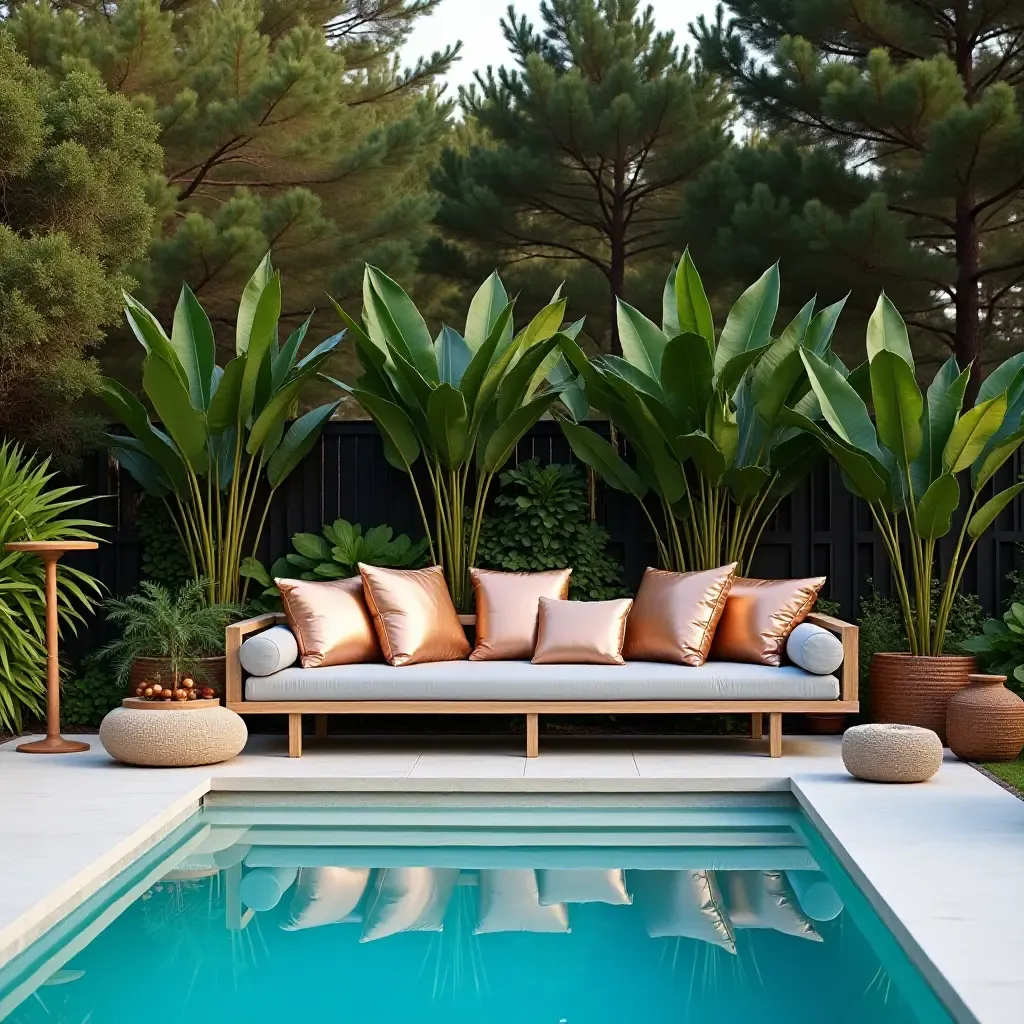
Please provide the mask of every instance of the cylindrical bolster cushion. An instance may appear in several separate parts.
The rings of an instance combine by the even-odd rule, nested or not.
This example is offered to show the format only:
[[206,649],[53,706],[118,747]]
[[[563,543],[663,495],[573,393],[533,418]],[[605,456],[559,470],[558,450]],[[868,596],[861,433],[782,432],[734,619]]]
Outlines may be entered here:
[[805,622],[795,627],[789,637],[786,649],[788,657],[794,664],[815,675],[829,675],[835,672],[843,662],[843,647],[839,637],[820,626]]
[[298,869],[294,867],[264,867],[251,869],[243,877],[239,886],[239,898],[244,905],[257,912],[262,912],[273,909],[296,880]]
[[256,676],[268,676],[293,665],[298,658],[298,644],[293,634],[287,626],[277,625],[246,639],[240,647],[239,659],[242,667],[248,674]]

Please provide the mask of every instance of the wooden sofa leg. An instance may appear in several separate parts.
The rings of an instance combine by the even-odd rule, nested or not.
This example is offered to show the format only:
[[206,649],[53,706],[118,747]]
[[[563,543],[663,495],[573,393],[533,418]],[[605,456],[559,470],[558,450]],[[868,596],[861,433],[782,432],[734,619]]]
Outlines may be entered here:
[[770,756],[774,758],[782,755],[782,712],[771,712],[769,715],[769,738]]
[[302,756],[302,717],[301,713],[290,713],[288,716],[288,749],[289,757],[297,758]]
[[328,734],[328,716],[325,714],[317,714],[315,717],[315,738],[319,740],[326,739]]
[[539,718],[538,714],[533,713],[526,715],[526,755],[528,758],[537,757],[539,754]]
[[751,714],[751,739],[759,740],[763,738],[763,715],[759,712],[755,712]]

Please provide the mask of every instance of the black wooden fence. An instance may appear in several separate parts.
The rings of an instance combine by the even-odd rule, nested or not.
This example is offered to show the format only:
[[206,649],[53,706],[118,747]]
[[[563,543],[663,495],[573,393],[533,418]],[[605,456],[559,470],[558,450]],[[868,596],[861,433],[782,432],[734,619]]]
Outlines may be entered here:
[[[296,532],[318,532],[323,524],[340,517],[369,526],[385,523],[414,537],[422,535],[421,523],[407,479],[385,461],[376,428],[368,421],[331,421],[318,444],[276,494],[259,552],[265,565],[290,550],[289,538]],[[860,599],[875,585],[887,591],[890,577],[884,548],[873,528],[868,508],[848,494],[837,471],[823,463],[778,509],[762,538],[753,568],[757,575],[773,578],[827,575],[826,595],[839,602],[845,617],[856,617]],[[85,513],[111,525],[98,552],[76,557],[76,564],[94,573],[112,593],[127,594],[139,581],[140,551],[134,522],[140,494],[132,479],[101,452],[87,458],[78,481],[95,497]],[[1014,501],[979,544],[964,581],[964,588],[977,594],[988,613],[996,613],[1013,585],[1007,575],[1016,567],[1019,547],[1024,541],[1024,502]],[[654,543],[647,522],[632,497],[597,484],[596,517],[610,535],[612,552],[624,564],[626,585],[635,586],[646,566],[654,561]],[[571,452],[556,423],[545,420],[532,429],[516,448],[515,462],[537,457],[543,463],[572,461]],[[101,628],[93,625],[72,646],[72,651],[90,649],[100,638]],[[1021,472],[1017,459],[1000,473],[1000,486],[1005,486]],[[951,538],[940,549],[940,558],[948,560]]]

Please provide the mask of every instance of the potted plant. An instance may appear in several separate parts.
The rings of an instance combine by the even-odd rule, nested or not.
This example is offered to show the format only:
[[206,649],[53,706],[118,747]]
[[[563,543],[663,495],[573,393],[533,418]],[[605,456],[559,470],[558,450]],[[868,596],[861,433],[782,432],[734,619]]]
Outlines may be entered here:
[[225,603],[208,605],[206,581],[188,581],[177,592],[150,581],[142,582],[139,592],[122,599],[112,599],[105,604],[107,621],[122,626],[122,635],[102,649],[112,661],[118,681],[135,697],[141,683],[149,684],[148,688],[178,690],[186,676],[195,679],[201,690],[209,688],[218,696],[223,692],[225,668],[224,647],[226,625],[242,617],[244,610],[240,605]]
[[701,279],[687,251],[670,273],[664,287],[661,327],[620,299],[615,302],[623,357],[602,356],[590,362],[572,338],[559,340],[569,362],[584,381],[587,402],[608,415],[635,454],[635,468],[623,459],[614,445],[586,426],[562,420],[562,429],[575,455],[612,487],[633,494],[652,527],[662,568],[680,571],[707,569],[737,561],[745,574],[764,528],[781,500],[799,484],[823,454],[815,438],[781,421],[782,408],[791,404],[812,419],[821,417],[811,398],[799,352],[804,348],[846,373],[831,349],[831,338],[845,299],[816,312],[813,298],[777,336],[772,335],[779,299],[780,279],[777,265],[770,268],[738,298],[718,334]]
[[[848,379],[810,350],[799,352],[826,426],[791,408],[782,413],[786,421],[816,435],[841,468],[848,488],[868,503],[892,567],[894,589],[906,630],[908,651],[875,653],[870,670],[872,713],[878,720],[925,726],[945,737],[946,706],[951,694],[964,685],[976,666],[973,656],[947,652],[947,626],[969,557],[978,539],[1024,487],[1020,482],[990,495],[992,478],[1024,440],[1024,353],[1014,356],[995,369],[981,385],[974,406],[964,408],[970,368],[961,370],[953,357],[940,368],[924,396],[919,388],[905,322],[884,293],[879,299],[867,328],[867,369]],[[960,506],[963,483],[969,496],[942,579],[937,564],[937,542],[954,529],[954,515]],[[871,399],[873,419],[864,397]]]
[[240,575],[244,544],[257,548],[275,491],[310,450],[340,401],[333,401],[306,412],[286,426],[308,385],[322,378],[321,371],[345,332],[333,335],[299,357],[312,314],[280,345],[281,281],[267,254],[243,290],[235,324],[234,357],[222,368],[216,364],[217,348],[210,320],[187,284],[182,287],[169,335],[151,311],[126,294],[125,319],[145,350],[142,383],[144,392],[161,425],[155,426],[141,401],[118,381],[104,377],[99,392],[131,434],[109,438],[110,450],[146,493],[166,501],[194,580],[204,580],[207,603],[245,601],[248,579]]
[[[562,325],[566,301],[556,295],[520,332],[513,329],[513,307],[497,274],[493,272],[472,298],[463,334],[445,324],[434,340],[418,310],[398,284],[374,266],[365,267],[361,323],[334,304],[355,341],[362,374],[349,390],[380,429],[387,461],[409,475],[422,519],[432,562],[443,565],[452,599],[459,611],[467,611],[471,598],[468,568],[474,564],[483,516],[491,483],[525,432],[560,399],[571,415],[582,415],[579,389],[558,350],[559,338],[577,336],[583,321]],[[433,516],[427,513],[413,470],[422,464],[433,496]]]

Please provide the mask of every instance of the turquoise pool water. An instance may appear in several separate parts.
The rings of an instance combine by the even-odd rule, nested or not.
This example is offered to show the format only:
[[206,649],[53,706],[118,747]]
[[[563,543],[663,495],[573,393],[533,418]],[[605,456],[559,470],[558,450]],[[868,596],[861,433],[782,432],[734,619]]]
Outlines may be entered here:
[[317,799],[225,793],[205,807],[21,955],[0,968],[0,1018],[13,1024],[189,1024],[327,1021],[366,1024],[409,1022],[552,1024],[721,1024],[727,1022],[930,1024],[952,1020],[790,798],[582,797],[396,797],[318,794]]

